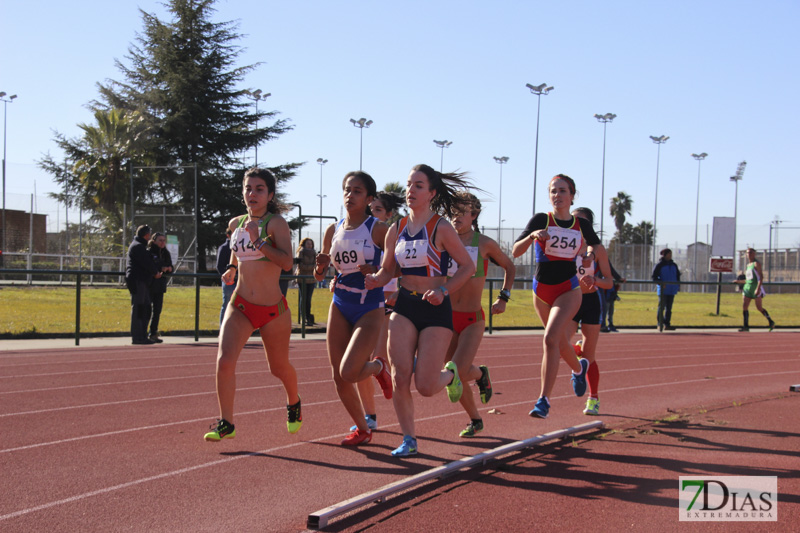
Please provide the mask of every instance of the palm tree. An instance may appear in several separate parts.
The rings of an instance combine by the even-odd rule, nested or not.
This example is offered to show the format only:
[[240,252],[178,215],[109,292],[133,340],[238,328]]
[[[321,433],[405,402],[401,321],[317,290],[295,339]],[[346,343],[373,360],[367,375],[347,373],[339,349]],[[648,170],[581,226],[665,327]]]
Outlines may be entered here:
[[611,199],[610,206],[610,213],[614,220],[618,235],[622,234],[626,219],[626,215],[630,215],[632,207],[633,201],[629,195],[623,191],[619,191],[617,196]]

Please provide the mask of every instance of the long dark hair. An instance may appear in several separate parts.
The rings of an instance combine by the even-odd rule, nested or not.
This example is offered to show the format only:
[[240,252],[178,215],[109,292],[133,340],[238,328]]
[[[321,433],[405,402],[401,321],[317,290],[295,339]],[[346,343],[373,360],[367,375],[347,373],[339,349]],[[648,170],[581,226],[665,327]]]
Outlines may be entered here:
[[452,212],[453,208],[458,202],[456,195],[460,189],[464,189],[481,190],[476,187],[466,178],[467,174],[460,172],[442,173],[425,164],[418,164],[411,169],[414,171],[419,171],[427,176],[431,190],[436,190],[436,194],[431,201],[430,206],[433,211],[441,215],[446,215]]
[[398,209],[405,203],[404,197],[400,194],[396,192],[381,191],[377,193],[376,199],[380,201],[387,212],[395,214]]
[[586,207],[580,207],[573,210],[572,215],[579,214],[589,221],[592,226],[594,225],[594,216],[595,216],[593,212],[590,208]]
[[[576,195],[576,186],[574,180],[570,177],[564,174],[558,174],[552,178],[548,184],[548,193],[551,183],[559,178],[567,183],[568,189],[574,198]],[[574,204],[574,200],[571,201],[571,205]]]
[[273,173],[268,169],[256,167],[252,167],[245,172],[243,179],[243,184],[246,179],[254,177],[257,178],[262,179],[265,183],[269,192],[274,195],[267,205],[267,213],[279,214],[286,211],[287,206],[284,206],[283,204],[276,200],[276,179]]
[[456,201],[455,210],[450,213],[455,215],[469,210],[470,214],[475,215],[475,219],[472,222],[472,227],[474,231],[479,232],[478,219],[482,209],[481,201],[473,194],[465,190],[461,190],[456,193]]

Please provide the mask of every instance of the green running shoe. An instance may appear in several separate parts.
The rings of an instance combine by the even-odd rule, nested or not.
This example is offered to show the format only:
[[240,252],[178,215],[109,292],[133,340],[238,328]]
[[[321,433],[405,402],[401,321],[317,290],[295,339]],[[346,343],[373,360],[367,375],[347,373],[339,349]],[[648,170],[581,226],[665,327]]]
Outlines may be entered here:
[[776,324],[775,323],[773,320],[769,319],[769,332],[772,332]]
[[452,361],[448,361],[445,366],[445,369],[451,371],[453,374],[453,379],[446,387],[449,400],[453,403],[457,402],[460,400],[463,390],[463,386],[459,377],[456,364]]
[[460,432],[460,437],[465,438],[469,438],[474,437],[477,433],[481,432],[484,428],[482,420],[478,421],[471,421],[469,425],[465,429]]
[[292,405],[287,405],[288,416],[287,419],[287,429],[290,434],[294,434],[298,432],[301,428],[302,424],[301,401],[299,399],[296,404]]
[[217,442],[223,439],[231,439],[235,437],[235,427],[224,419],[218,419],[217,422],[210,426],[211,431],[204,435],[204,441]]
[[475,381],[479,389],[481,401],[483,404],[487,404],[490,400],[492,396],[492,386],[489,372],[488,367],[484,365],[480,365],[479,368],[482,372],[481,378]]
[[585,410],[583,410],[583,414],[588,415],[599,415],[599,399],[592,398],[587,399]]

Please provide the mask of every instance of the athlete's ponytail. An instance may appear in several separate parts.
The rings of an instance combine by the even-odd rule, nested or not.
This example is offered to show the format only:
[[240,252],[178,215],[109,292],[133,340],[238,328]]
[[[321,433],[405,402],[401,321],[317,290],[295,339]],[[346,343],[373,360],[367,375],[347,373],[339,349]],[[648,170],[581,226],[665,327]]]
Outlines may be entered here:
[[428,179],[431,190],[436,190],[436,194],[431,201],[430,206],[433,211],[441,215],[446,215],[452,212],[454,207],[458,202],[456,197],[458,189],[464,189],[481,190],[472,185],[470,181],[466,179],[467,174],[462,172],[442,173],[425,164],[420,164],[413,167],[412,170],[422,172]]

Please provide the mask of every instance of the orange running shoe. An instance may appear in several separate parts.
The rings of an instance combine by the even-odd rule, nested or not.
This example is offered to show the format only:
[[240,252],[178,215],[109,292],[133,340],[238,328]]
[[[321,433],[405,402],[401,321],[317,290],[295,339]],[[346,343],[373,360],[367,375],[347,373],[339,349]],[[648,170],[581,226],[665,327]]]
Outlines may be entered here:
[[391,376],[388,370],[388,363],[381,357],[376,357],[375,361],[379,361],[382,366],[380,372],[374,376],[379,384],[386,399],[392,399],[393,392]]
[[369,443],[372,437],[372,432],[368,430],[363,432],[358,429],[356,429],[341,441],[341,445],[346,446],[356,446]]

